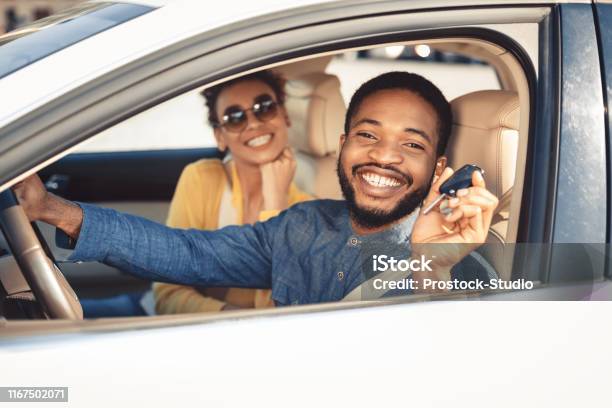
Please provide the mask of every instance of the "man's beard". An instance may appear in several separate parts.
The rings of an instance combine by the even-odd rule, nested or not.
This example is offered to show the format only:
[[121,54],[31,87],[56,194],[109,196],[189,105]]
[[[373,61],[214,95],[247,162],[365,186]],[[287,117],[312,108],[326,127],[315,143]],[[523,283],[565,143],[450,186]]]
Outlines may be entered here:
[[[355,223],[365,228],[378,228],[392,223],[405,217],[419,207],[429,192],[433,179],[433,172],[427,185],[417,189],[401,198],[394,208],[388,211],[369,207],[360,207],[356,201],[354,188],[350,183],[343,168],[340,155],[337,164],[337,171],[342,192],[348,206],[351,217]],[[400,172],[392,166],[384,166],[374,163],[361,164],[353,167],[352,172],[353,177],[357,177],[356,172],[360,167],[367,166],[375,166],[380,168],[393,170],[403,175],[410,187],[413,178]]]

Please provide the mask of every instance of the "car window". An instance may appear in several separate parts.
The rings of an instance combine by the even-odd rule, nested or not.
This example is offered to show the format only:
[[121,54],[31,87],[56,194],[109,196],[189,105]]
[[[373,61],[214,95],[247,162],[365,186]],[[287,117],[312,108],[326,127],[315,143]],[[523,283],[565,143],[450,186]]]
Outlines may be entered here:
[[14,31],[0,37],[0,59],[2,63],[0,67],[0,78],[20,69],[58,51],[103,31],[142,15],[152,10],[152,7],[134,4],[123,4],[122,3],[88,3],[77,6],[59,14],[43,19]]
[[[346,106],[358,86],[381,73],[392,71],[407,71],[421,74],[439,87],[449,101],[482,91],[499,92],[493,99],[502,107],[513,107],[498,122],[493,115],[479,115],[478,109],[484,110],[483,97],[471,95],[465,103],[470,114],[460,115],[472,120],[490,120],[501,129],[487,127],[490,124],[457,123],[463,127],[483,130],[484,142],[500,140],[490,136],[500,134],[511,142],[504,144],[503,149],[510,145],[512,151],[503,154],[503,164],[494,157],[500,151],[493,149],[474,149],[474,141],[452,147],[458,153],[468,153],[487,150],[494,165],[490,176],[501,181],[494,193],[500,198],[505,197],[504,210],[495,221],[495,235],[503,244],[510,228],[517,225],[520,206],[510,210],[512,198],[520,197],[521,189],[512,190],[517,162],[517,143],[527,144],[528,121],[519,122],[519,107],[519,92],[528,99],[527,74],[511,54],[499,49],[492,51],[475,39],[448,38],[445,43],[423,40],[368,48],[357,51],[341,51],[334,54],[319,54],[275,65],[272,69],[285,73],[289,85],[304,80],[310,93],[301,95],[297,86],[289,96],[297,113],[289,112],[292,131],[297,136],[292,147],[299,158],[295,186],[317,198],[341,198],[341,196],[319,195],[316,189],[324,185],[339,190],[336,166],[338,139],[343,130],[336,123],[332,127],[336,140],[324,144],[323,150],[309,138],[317,136],[318,126],[329,118],[329,110],[313,121],[310,101],[321,97],[315,91],[329,92],[316,88],[321,84],[316,77],[323,74],[337,79],[339,95]],[[72,200],[94,203],[164,222],[168,219],[168,206],[175,193],[179,177],[185,168],[206,158],[221,158],[200,148],[217,146],[207,119],[208,113],[199,88],[161,103],[93,136],[72,154],[46,168],[41,174],[48,186],[58,186],[56,193]],[[102,297],[124,294],[137,287],[135,282],[103,287],[94,283],[107,272],[87,266],[86,274],[74,272],[88,284],[78,290],[91,296]],[[511,260],[507,271],[503,270],[505,259],[484,252],[480,257],[503,278],[510,278]],[[223,178],[223,173],[216,173],[217,180],[207,173],[187,196],[186,202],[193,202],[201,190]],[[516,89],[505,89],[498,73],[499,66],[516,64],[507,70],[514,76]],[[455,153],[454,169],[466,162],[479,164],[488,157],[464,155],[460,160]],[[335,122],[343,122],[345,111],[345,106],[332,111]],[[464,43],[483,52],[479,54],[460,53]],[[219,208],[230,208],[234,203],[222,198]],[[339,282],[346,277],[344,270],[333,271]],[[219,222],[214,225],[236,224],[236,217],[230,222]],[[495,167],[505,172],[503,176],[495,174]],[[314,60],[324,60],[322,66]],[[188,225],[192,228],[205,228],[200,226]],[[301,182],[311,183],[310,188]],[[126,275],[116,270],[116,275]],[[95,292],[85,292],[94,288]]]
[[[444,44],[424,44],[412,43],[343,52],[275,67],[286,79],[286,111],[291,122],[289,139],[297,157],[297,169],[294,181],[298,188],[318,198],[341,198],[335,167],[337,140],[341,133],[346,107],[356,89],[365,81],[388,71],[405,71],[420,74],[438,86],[449,102],[473,94],[463,104],[470,113],[466,117],[477,121],[480,98],[494,98],[500,109],[505,105],[518,108],[518,96],[514,90],[503,90],[496,69],[486,61],[454,50],[462,47],[450,41]],[[202,87],[169,100],[136,115],[98,134],[79,146],[75,153],[64,160],[64,165],[53,166],[53,171],[44,171],[49,189],[66,183],[66,198],[82,201],[89,201],[150,218],[163,223],[170,219],[168,203],[173,196],[176,182],[184,167],[215,156],[202,149],[217,147],[208,118],[208,112],[202,93]],[[494,224],[496,237],[501,237],[501,244],[508,235],[508,215],[516,164],[518,137],[518,115],[514,114],[514,123],[504,122],[502,127],[489,129],[488,123],[459,122],[452,139],[464,140],[449,151],[451,164],[457,168],[467,163],[475,163],[493,171],[491,180],[505,180],[490,187],[498,197],[507,196],[503,204],[504,214]],[[483,128],[478,135],[479,146],[489,144],[494,151],[495,132],[500,131],[504,141],[503,154],[488,165],[480,155],[470,155],[474,150],[470,132],[471,126]],[[493,256],[484,248],[482,260],[502,278],[509,279],[511,263],[503,256]],[[329,107],[336,95],[343,102],[334,109],[318,110],[312,102],[320,97],[328,101],[323,105]],[[311,145],[321,138],[331,137],[326,152],[312,151]],[[221,202],[221,208],[232,207],[228,202]],[[324,120],[327,125],[326,129],[317,128]],[[336,132],[326,136],[317,132]],[[338,82],[325,82],[333,77]],[[499,114],[496,109],[490,115]]]

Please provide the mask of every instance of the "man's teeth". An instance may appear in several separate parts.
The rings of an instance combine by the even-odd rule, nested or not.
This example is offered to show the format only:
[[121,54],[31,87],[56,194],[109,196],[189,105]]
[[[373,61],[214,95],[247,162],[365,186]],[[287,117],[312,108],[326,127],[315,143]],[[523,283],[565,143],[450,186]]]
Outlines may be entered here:
[[256,137],[252,139],[247,142],[247,145],[251,147],[256,147],[261,146],[268,143],[271,139],[273,137],[269,134],[265,135],[264,135]]
[[369,184],[376,187],[396,187],[401,185],[401,182],[394,178],[387,177],[381,176],[371,173],[362,174],[362,178]]

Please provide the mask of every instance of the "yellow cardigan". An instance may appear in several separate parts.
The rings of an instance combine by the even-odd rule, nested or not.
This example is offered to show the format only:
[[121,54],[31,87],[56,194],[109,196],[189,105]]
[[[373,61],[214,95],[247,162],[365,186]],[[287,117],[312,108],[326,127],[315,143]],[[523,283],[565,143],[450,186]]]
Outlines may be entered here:
[[[219,211],[223,193],[228,184],[226,172],[221,161],[216,159],[203,159],[186,166],[180,177],[171,203],[166,225],[177,228],[193,228],[207,230],[218,229]],[[269,289],[215,288],[204,289],[204,294],[192,287],[165,283],[154,283],[153,288],[156,305],[156,313],[161,314],[211,312],[219,311],[228,303],[244,308],[257,308],[274,306]],[[232,203],[239,221],[243,224],[243,199],[241,185],[234,165],[231,169]],[[290,206],[296,203],[312,199],[309,195],[301,191],[292,183],[289,193],[288,202]],[[263,221],[279,214],[278,210],[262,211],[259,215],[259,220]]]

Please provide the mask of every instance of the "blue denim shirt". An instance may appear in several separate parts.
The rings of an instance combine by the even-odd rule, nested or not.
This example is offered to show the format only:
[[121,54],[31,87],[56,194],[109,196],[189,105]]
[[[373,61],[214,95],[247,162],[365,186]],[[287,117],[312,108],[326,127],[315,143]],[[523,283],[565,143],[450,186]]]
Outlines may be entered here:
[[[75,261],[99,261],[150,280],[173,282],[188,285],[264,288],[272,288],[272,299],[279,305],[315,303],[339,300],[370,277],[372,254],[386,254],[400,259],[410,257],[410,236],[416,213],[386,231],[365,236],[355,235],[350,223],[348,209],[344,201],[317,200],[297,204],[272,219],[252,225],[230,226],[214,231],[172,229],[149,220],[103,208],[82,204],[84,219],[75,249],[68,260]],[[465,268],[453,269],[453,276],[463,280],[478,279],[488,280],[495,275],[490,268],[472,260]]]

